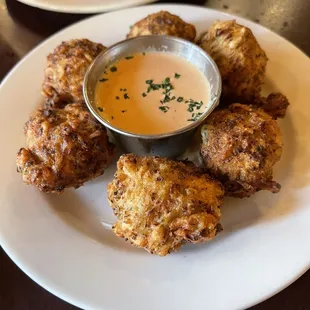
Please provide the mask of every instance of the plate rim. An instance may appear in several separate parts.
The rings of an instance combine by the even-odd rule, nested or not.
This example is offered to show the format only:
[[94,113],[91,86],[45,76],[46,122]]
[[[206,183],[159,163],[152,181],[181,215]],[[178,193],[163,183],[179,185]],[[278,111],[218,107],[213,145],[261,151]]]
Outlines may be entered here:
[[113,10],[118,10],[133,7],[140,6],[157,1],[158,0],[128,0],[126,4],[118,3],[118,1],[114,1],[114,4],[106,5],[102,4],[89,6],[78,5],[70,4],[72,5],[50,4],[46,3],[39,0],[16,0],[19,2],[32,7],[43,10],[61,13],[85,14],[91,14],[98,13],[109,12]]
[[[36,283],[52,294],[69,303],[83,309],[89,309],[88,305],[83,303],[79,299],[73,298],[51,286],[44,284],[46,283],[45,279],[41,279],[40,275],[36,276],[37,272],[30,269],[17,256],[14,250],[6,242],[4,236],[0,229],[0,245],[13,262],[29,277]],[[236,18],[244,20],[276,36],[295,49],[295,51],[299,53],[301,57],[305,57],[305,60],[310,60],[307,54],[296,46],[296,45],[268,28],[236,14],[231,14],[218,10],[197,5],[181,4],[155,4],[140,6],[140,8],[147,7],[157,7],[170,9],[183,7],[184,8],[189,7],[213,12],[215,14],[219,13],[235,20]],[[73,27],[88,20],[97,18],[107,13],[103,13],[93,16],[91,16],[76,22],[65,27],[45,39],[28,52],[24,56],[5,76],[0,84],[0,90],[6,82],[15,72],[21,64],[25,61],[43,45],[48,41],[62,33],[67,31],[68,28]],[[309,261],[304,267],[300,268],[300,272],[286,278],[286,281],[268,293],[245,305],[246,309],[258,304],[268,299],[277,294],[289,286],[309,270],[310,270],[310,258]],[[132,8],[125,8],[121,11],[137,10],[137,6]],[[118,12],[108,12],[112,14]],[[108,308],[100,308],[104,310]]]

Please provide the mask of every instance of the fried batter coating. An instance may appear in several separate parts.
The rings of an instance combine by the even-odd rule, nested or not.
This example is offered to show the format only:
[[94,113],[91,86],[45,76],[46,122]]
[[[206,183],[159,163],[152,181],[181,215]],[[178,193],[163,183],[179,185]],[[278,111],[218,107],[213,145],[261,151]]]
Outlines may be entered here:
[[282,139],[280,129],[278,123],[262,110],[253,107],[249,105],[233,104],[226,109],[220,110],[210,115],[206,123],[202,128],[202,140],[201,153],[205,166],[214,177],[221,181],[225,188],[225,195],[240,198],[247,197],[260,190],[268,190],[276,194],[280,189],[280,185],[273,180],[273,167],[276,162],[280,160],[282,153]]
[[223,194],[223,189],[220,183],[214,180],[190,162],[181,162],[158,157],[140,157],[130,154],[121,156],[118,162],[114,180],[108,186],[108,198],[117,218],[113,230],[117,236],[128,239],[134,246],[144,248],[151,253],[164,256],[173,251],[177,251],[184,242],[199,243],[207,241],[215,237],[217,232],[221,230],[220,219],[221,214],[219,208],[222,202]]
[[42,87],[42,93],[45,97],[49,98],[52,103],[56,104],[59,102],[63,103],[64,101],[69,102],[81,103],[84,102],[82,88],[84,76],[89,66],[93,61],[105,48],[102,44],[92,42],[86,39],[75,39],[61,43],[47,58],[47,62],[44,79]]
[[31,115],[29,120],[25,125],[24,130],[26,137],[28,148],[21,148],[17,156],[17,171],[21,173],[25,183],[34,185],[44,192],[52,192],[61,193],[66,187],[79,187],[85,182],[102,174],[114,155],[115,148],[113,144],[109,143],[106,129],[92,117],[92,116],[85,106],[81,104],[68,104],[62,109],[52,108],[41,108],[37,110]]
[[179,16],[171,14],[166,11],[160,11],[160,12],[149,15],[143,19],[134,24],[131,28],[129,33],[127,34],[127,38],[131,38],[139,36],[152,35],[166,35],[179,37],[185,39],[189,41],[194,41],[196,34],[196,30],[194,25],[184,22]]
[[270,93],[266,98],[264,97],[260,98],[260,99],[256,105],[262,109],[267,113],[272,116],[273,119],[282,118],[284,118],[286,114],[286,111],[289,105],[289,101],[288,101],[287,97],[280,93]]
[[215,61],[222,77],[223,88],[222,93],[222,98],[224,102],[229,103],[239,102],[244,103],[251,103],[258,97],[260,97],[261,87],[264,81],[266,64],[268,60],[264,51],[258,43],[252,32],[249,28],[238,24],[233,20],[227,21],[217,21],[209,28],[207,32],[203,33],[196,43],[207,52]]

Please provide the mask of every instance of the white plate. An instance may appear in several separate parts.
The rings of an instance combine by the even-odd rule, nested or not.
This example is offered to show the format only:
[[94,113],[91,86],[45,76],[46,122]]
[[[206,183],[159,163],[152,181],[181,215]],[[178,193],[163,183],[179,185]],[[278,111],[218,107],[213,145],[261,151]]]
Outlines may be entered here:
[[84,309],[130,310],[187,309],[238,309],[248,307],[269,297],[284,288],[306,271],[310,265],[310,145],[309,141],[310,123],[310,63],[309,58],[287,41],[266,29],[249,21],[236,17],[237,21],[251,28],[269,57],[266,84],[267,88],[284,92],[291,102],[287,117],[281,123],[285,146],[283,156],[275,171],[275,179],[283,185],[279,195],[261,191],[248,199],[227,199],[222,209],[224,232],[208,244],[186,246],[179,251],[164,258],[150,255],[143,250],[132,247],[103,228],[100,223],[100,217],[110,217],[111,213],[106,197],[106,185],[111,179],[116,166],[112,165],[103,176],[77,190],[67,190],[62,196],[42,194],[33,187],[24,185],[15,167],[16,150],[25,145],[22,127],[29,115],[41,101],[40,88],[47,54],[63,40],[82,37],[108,45],[123,39],[133,23],[150,13],[165,9],[195,24],[199,32],[205,29],[216,19],[230,19],[235,17],[220,12],[197,7],[174,5],[157,5],[124,10],[90,18],[61,31],[43,43],[23,59],[5,79],[0,90],[0,127],[1,163],[0,186],[0,242],[7,253],[24,272],[49,291],[63,299]]
[[155,0],[18,0],[18,1],[31,6],[46,10],[67,13],[87,14],[94,13],[110,11],[128,7],[140,5],[157,1]]

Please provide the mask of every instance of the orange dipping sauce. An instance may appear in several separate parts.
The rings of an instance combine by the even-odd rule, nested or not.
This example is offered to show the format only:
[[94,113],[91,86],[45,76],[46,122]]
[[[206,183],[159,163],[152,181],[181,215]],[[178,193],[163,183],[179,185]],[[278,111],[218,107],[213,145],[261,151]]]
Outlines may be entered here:
[[137,134],[153,135],[167,133],[183,128],[199,118],[205,111],[210,99],[210,86],[208,80],[198,68],[187,60],[177,55],[161,52],[146,52],[125,57],[107,68],[96,85],[95,98],[98,111],[112,125],[122,130]]

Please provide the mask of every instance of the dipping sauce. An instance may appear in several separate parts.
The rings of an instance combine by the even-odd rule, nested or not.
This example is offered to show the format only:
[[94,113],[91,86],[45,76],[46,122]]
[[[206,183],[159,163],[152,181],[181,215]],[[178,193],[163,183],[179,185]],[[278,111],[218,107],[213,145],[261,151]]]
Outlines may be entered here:
[[114,126],[118,128],[132,133],[150,135],[168,133],[185,127],[201,117],[205,111],[210,99],[210,85],[204,74],[194,65],[184,58],[173,54],[162,52],[146,52],[125,57],[107,68],[96,85],[95,100],[98,110],[104,118]]

